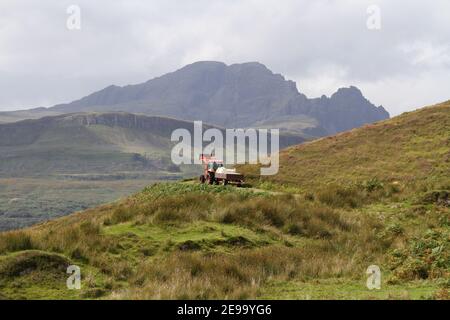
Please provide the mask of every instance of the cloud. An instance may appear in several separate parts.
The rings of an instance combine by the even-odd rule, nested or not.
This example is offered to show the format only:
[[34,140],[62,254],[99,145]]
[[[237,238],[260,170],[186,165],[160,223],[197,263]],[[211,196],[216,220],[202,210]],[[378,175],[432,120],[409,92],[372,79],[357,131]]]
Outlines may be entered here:
[[[340,86],[357,85],[374,104],[382,104],[393,114],[419,106],[449,99],[445,86],[449,83],[450,4],[447,0],[415,1],[289,0],[239,0],[149,1],[127,0],[106,1],[70,0],[50,1],[2,0],[0,6],[0,110],[45,106],[70,101],[112,84],[122,85],[141,82],[179,68],[186,64],[200,60],[216,60],[232,63],[259,61],[267,65],[271,70],[297,82],[299,90],[309,96],[330,95]],[[81,30],[70,31],[66,28],[67,8],[74,3],[81,8]],[[368,18],[367,8],[372,4],[380,8],[381,30],[370,30],[365,26]]]

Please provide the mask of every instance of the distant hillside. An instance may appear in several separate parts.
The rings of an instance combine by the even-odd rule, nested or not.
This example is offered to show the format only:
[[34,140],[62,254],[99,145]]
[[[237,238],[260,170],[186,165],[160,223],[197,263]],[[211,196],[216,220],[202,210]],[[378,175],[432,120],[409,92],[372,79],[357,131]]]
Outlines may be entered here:
[[[169,140],[174,129],[184,128],[192,133],[194,123],[165,117],[154,117],[116,112],[113,113],[78,113],[47,117],[35,120],[26,120],[12,123],[0,124],[0,230],[14,229],[111,201],[134,192],[155,181],[179,179],[198,175],[201,170],[200,166],[185,165],[177,166],[172,163],[170,156],[174,143]],[[305,138],[296,132],[284,134],[280,137],[280,145],[285,147],[303,142]],[[212,127],[204,123],[205,130]]]
[[0,176],[28,176],[69,173],[73,174],[104,173],[117,173],[122,171],[163,170],[169,165],[167,158],[171,150],[170,133],[176,128],[188,128],[192,130],[192,123],[167,118],[139,116],[121,113],[110,113],[106,114],[72,114],[18,122],[0,125]]
[[[117,112],[115,113],[81,113],[47,117],[36,120],[26,120],[14,123],[0,124],[0,177],[16,177],[55,174],[117,174],[121,172],[140,171],[150,171],[154,172],[172,170],[180,170],[173,165],[170,159],[170,154],[174,143],[169,140],[174,129],[183,128],[193,133],[193,123],[186,121],[162,117],[153,117]],[[293,133],[280,136],[280,147],[301,143],[305,140],[301,135]],[[204,124],[204,129],[211,128],[211,125]]]
[[35,119],[47,116],[57,115],[61,113],[45,108],[36,108],[34,109],[26,110],[12,111],[4,112],[0,112],[0,124],[2,123],[6,123],[15,122],[27,119]]
[[342,133],[335,136],[323,138],[286,149],[280,153],[280,172],[276,175],[260,179],[257,174],[257,167],[245,166],[240,169],[257,181],[263,181],[287,185],[304,190],[314,189],[319,186],[331,183],[347,184],[354,182],[375,179],[392,182],[399,181],[403,184],[419,183],[436,185],[440,183],[450,185],[450,101],[440,104],[406,113],[391,119]]
[[68,104],[61,104],[48,109],[40,109],[24,112],[0,113],[0,121],[13,121],[19,117],[38,117],[47,113],[67,113],[101,111],[99,112],[120,111],[158,116],[167,116],[187,120],[202,120],[208,123],[229,128],[263,126],[267,123],[276,123],[283,131],[293,127],[298,131],[314,136],[332,134],[360,126],[364,124],[388,118],[389,115],[383,107],[377,107],[364,98],[361,92],[355,87],[341,88],[329,98],[324,96],[317,99],[308,99],[305,95],[298,92],[295,82],[286,80],[281,74],[275,74],[262,64],[255,62],[229,65],[219,62],[197,62],[173,72],[137,85],[120,86],[111,86]]

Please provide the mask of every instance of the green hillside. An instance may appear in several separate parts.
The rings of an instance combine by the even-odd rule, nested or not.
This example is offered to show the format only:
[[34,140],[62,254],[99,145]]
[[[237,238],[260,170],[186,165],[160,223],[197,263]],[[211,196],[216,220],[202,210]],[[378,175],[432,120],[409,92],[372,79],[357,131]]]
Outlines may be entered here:
[[141,116],[123,113],[107,113],[101,114],[90,113],[58,116],[0,125],[0,176],[24,177],[53,174],[93,174],[151,170],[156,171],[165,171],[170,165],[170,152],[171,148],[170,135],[175,128],[186,128],[192,131],[192,123],[168,118]]
[[179,179],[185,175],[193,175],[192,171],[186,171],[171,164],[170,157],[171,146],[170,135],[174,128],[192,128],[192,123],[166,118],[141,116],[122,113],[90,113],[56,116],[7,124],[0,124],[0,231],[28,226],[37,222],[57,217],[112,201],[136,192],[152,182],[170,179]]
[[[80,113],[48,117],[5,124],[0,124],[0,177],[21,177],[59,175],[117,174],[131,172],[143,172],[147,171],[158,172],[170,171],[179,172],[182,168],[175,168],[170,159],[171,150],[174,144],[170,139],[173,131],[180,128],[193,132],[193,122],[161,117],[152,117],[118,112],[116,113]],[[304,137],[297,133],[289,133],[280,135],[280,146],[284,147],[305,141]],[[204,130],[212,127],[204,124]]]
[[450,179],[450,101],[441,104],[406,113],[394,118],[332,136],[319,139],[283,150],[280,154],[280,170],[277,175],[259,178],[259,168],[248,166],[240,168],[255,184],[260,184],[270,189],[272,184],[277,189],[283,186],[290,190],[305,192],[319,188],[329,184],[348,185],[376,180],[387,183],[393,183],[403,187],[430,187],[449,186]]
[[[186,176],[196,176],[201,169],[197,166],[174,166],[170,158],[171,149],[174,143],[169,140],[174,129],[183,128],[193,132],[193,123],[164,117],[151,117],[119,112],[113,113],[82,113],[54,116],[0,125],[0,231],[28,226],[34,223],[109,202],[121,197],[129,195],[156,181],[180,179]],[[281,134],[280,141],[281,146],[297,144],[305,140],[300,133]],[[204,129],[212,127],[205,124]]]
[[59,112],[49,110],[45,108],[35,108],[28,110],[8,111],[4,111],[0,112],[0,123],[7,123],[20,121],[30,119],[36,119],[41,118],[46,116],[59,115]]
[[[282,154],[282,171],[268,181],[250,180],[255,188],[201,185],[193,182],[161,183],[155,184],[128,198],[106,205],[50,221],[27,229],[0,234],[0,293],[3,298],[72,299],[212,299],[216,298],[235,299],[269,298],[280,299],[448,299],[450,268],[450,182],[444,155],[448,150],[448,103],[400,116],[394,119],[330,138],[289,149]],[[67,290],[65,269],[72,264],[79,265],[82,273],[82,290]],[[371,265],[379,266],[382,273],[381,289],[368,290],[366,270]],[[419,172],[413,159],[427,159],[427,165]],[[329,170],[313,176],[311,168],[324,168],[329,164]],[[374,161],[386,162],[388,167],[375,171]],[[286,160],[299,173],[292,177],[286,168]],[[328,157],[335,158],[338,169],[333,168]],[[342,154],[342,163],[335,157],[339,149]],[[349,163],[345,155],[359,158]],[[388,169],[399,168],[393,176]],[[396,142],[396,148],[388,144]],[[395,149],[403,152],[389,152]]]

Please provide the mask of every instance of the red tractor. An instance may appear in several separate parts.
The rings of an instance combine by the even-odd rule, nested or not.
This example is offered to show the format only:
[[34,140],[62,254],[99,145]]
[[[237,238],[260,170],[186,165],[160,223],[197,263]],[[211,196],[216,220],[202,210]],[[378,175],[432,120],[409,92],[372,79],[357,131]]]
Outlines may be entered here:
[[242,174],[236,172],[235,169],[229,169],[225,168],[223,161],[215,158],[214,156],[201,154],[200,159],[203,165],[203,173],[200,177],[200,182],[203,183],[207,182],[210,184],[217,184],[221,183],[226,186],[229,183],[233,183],[242,186],[244,178]]

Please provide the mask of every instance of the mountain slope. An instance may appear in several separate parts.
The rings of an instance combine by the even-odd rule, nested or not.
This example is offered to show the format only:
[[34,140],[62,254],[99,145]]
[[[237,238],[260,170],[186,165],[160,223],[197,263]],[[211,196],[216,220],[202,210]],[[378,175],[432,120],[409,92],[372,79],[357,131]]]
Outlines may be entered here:
[[[449,140],[449,102],[413,112],[379,123],[287,149],[281,156],[281,173],[260,184],[264,188],[269,185],[278,192],[269,192],[253,189],[203,185],[193,182],[155,184],[126,199],[44,223],[24,230],[0,233],[0,291],[4,298],[89,299],[259,299],[448,299],[450,229]],[[73,291],[66,288],[65,267],[78,264],[82,273],[82,290]],[[381,290],[367,289],[367,267],[378,265],[382,273]],[[294,195],[282,192],[282,184],[299,187],[304,192]],[[348,181],[366,181],[370,183],[348,184]],[[249,174],[254,168],[241,167]]]
[[[283,76],[275,74],[262,64],[255,62],[229,65],[219,62],[198,62],[138,85],[118,86],[111,86],[71,103],[59,105],[49,108],[46,112],[58,113],[123,111],[158,116],[167,116],[187,120],[199,120],[216,125],[232,128],[241,127],[253,127],[257,124],[269,121],[280,123],[284,117],[298,118],[298,127],[310,128],[310,132],[329,134],[353,128],[390,117],[383,107],[376,107],[363,97],[360,91],[353,87],[339,89],[331,98],[309,99],[298,91],[294,82],[285,80]],[[312,118],[304,122],[299,116]],[[4,120],[11,113],[3,113]],[[45,111],[41,110],[32,116]]]
[[0,124],[20,121],[28,119],[35,119],[47,116],[57,115],[61,113],[58,112],[49,110],[50,109],[44,108],[34,108],[36,109],[24,110],[14,111],[0,112]]
[[125,195],[130,195],[153,181],[181,178],[185,174],[193,175],[171,164],[170,155],[172,144],[170,140],[171,129],[180,128],[192,129],[192,123],[166,118],[139,116],[122,113],[96,113],[55,116],[0,125],[0,231],[23,227],[45,220],[112,201]]
[[116,173],[121,171],[144,170],[162,170],[169,164],[161,162],[163,157],[168,157],[171,148],[170,133],[177,128],[186,128],[192,130],[192,123],[166,118],[140,116],[122,113],[108,113],[104,114],[72,114],[18,122],[0,125],[0,176],[23,176],[65,173]]
[[[24,176],[69,173],[79,174],[98,173],[116,173],[122,171],[139,171],[143,170],[160,171],[172,167],[170,157],[171,149],[175,143],[170,141],[172,132],[177,129],[183,128],[193,133],[193,122],[186,121],[163,117],[151,117],[126,113],[117,112],[115,113],[79,113],[48,117],[35,120],[26,120],[14,123],[0,124],[0,176]],[[305,141],[304,137],[295,133],[280,135],[280,146],[284,147]],[[203,130],[213,127],[207,124],[203,124]]]
[[[422,183],[427,184],[450,183],[450,101],[441,104],[406,113],[391,119],[339,134],[335,136],[323,138],[286,149],[280,152],[280,170],[277,175],[262,178],[262,181],[288,185],[302,190],[315,189],[319,186],[331,183],[348,184],[354,182],[375,179],[391,182],[400,181],[405,184]],[[258,181],[257,168],[246,166],[241,169]]]
[[[193,123],[164,117],[152,117],[116,112],[114,113],[84,113],[68,114],[6,124],[0,124],[0,230],[7,230],[25,226],[53,217],[62,215],[110,201],[135,192],[150,182],[198,175],[201,170],[199,166],[175,166],[171,160],[171,150],[175,143],[170,141],[173,130],[183,128],[193,133]],[[280,136],[280,145],[285,146],[299,143],[306,140],[296,132]],[[204,123],[204,130],[212,127]]]

